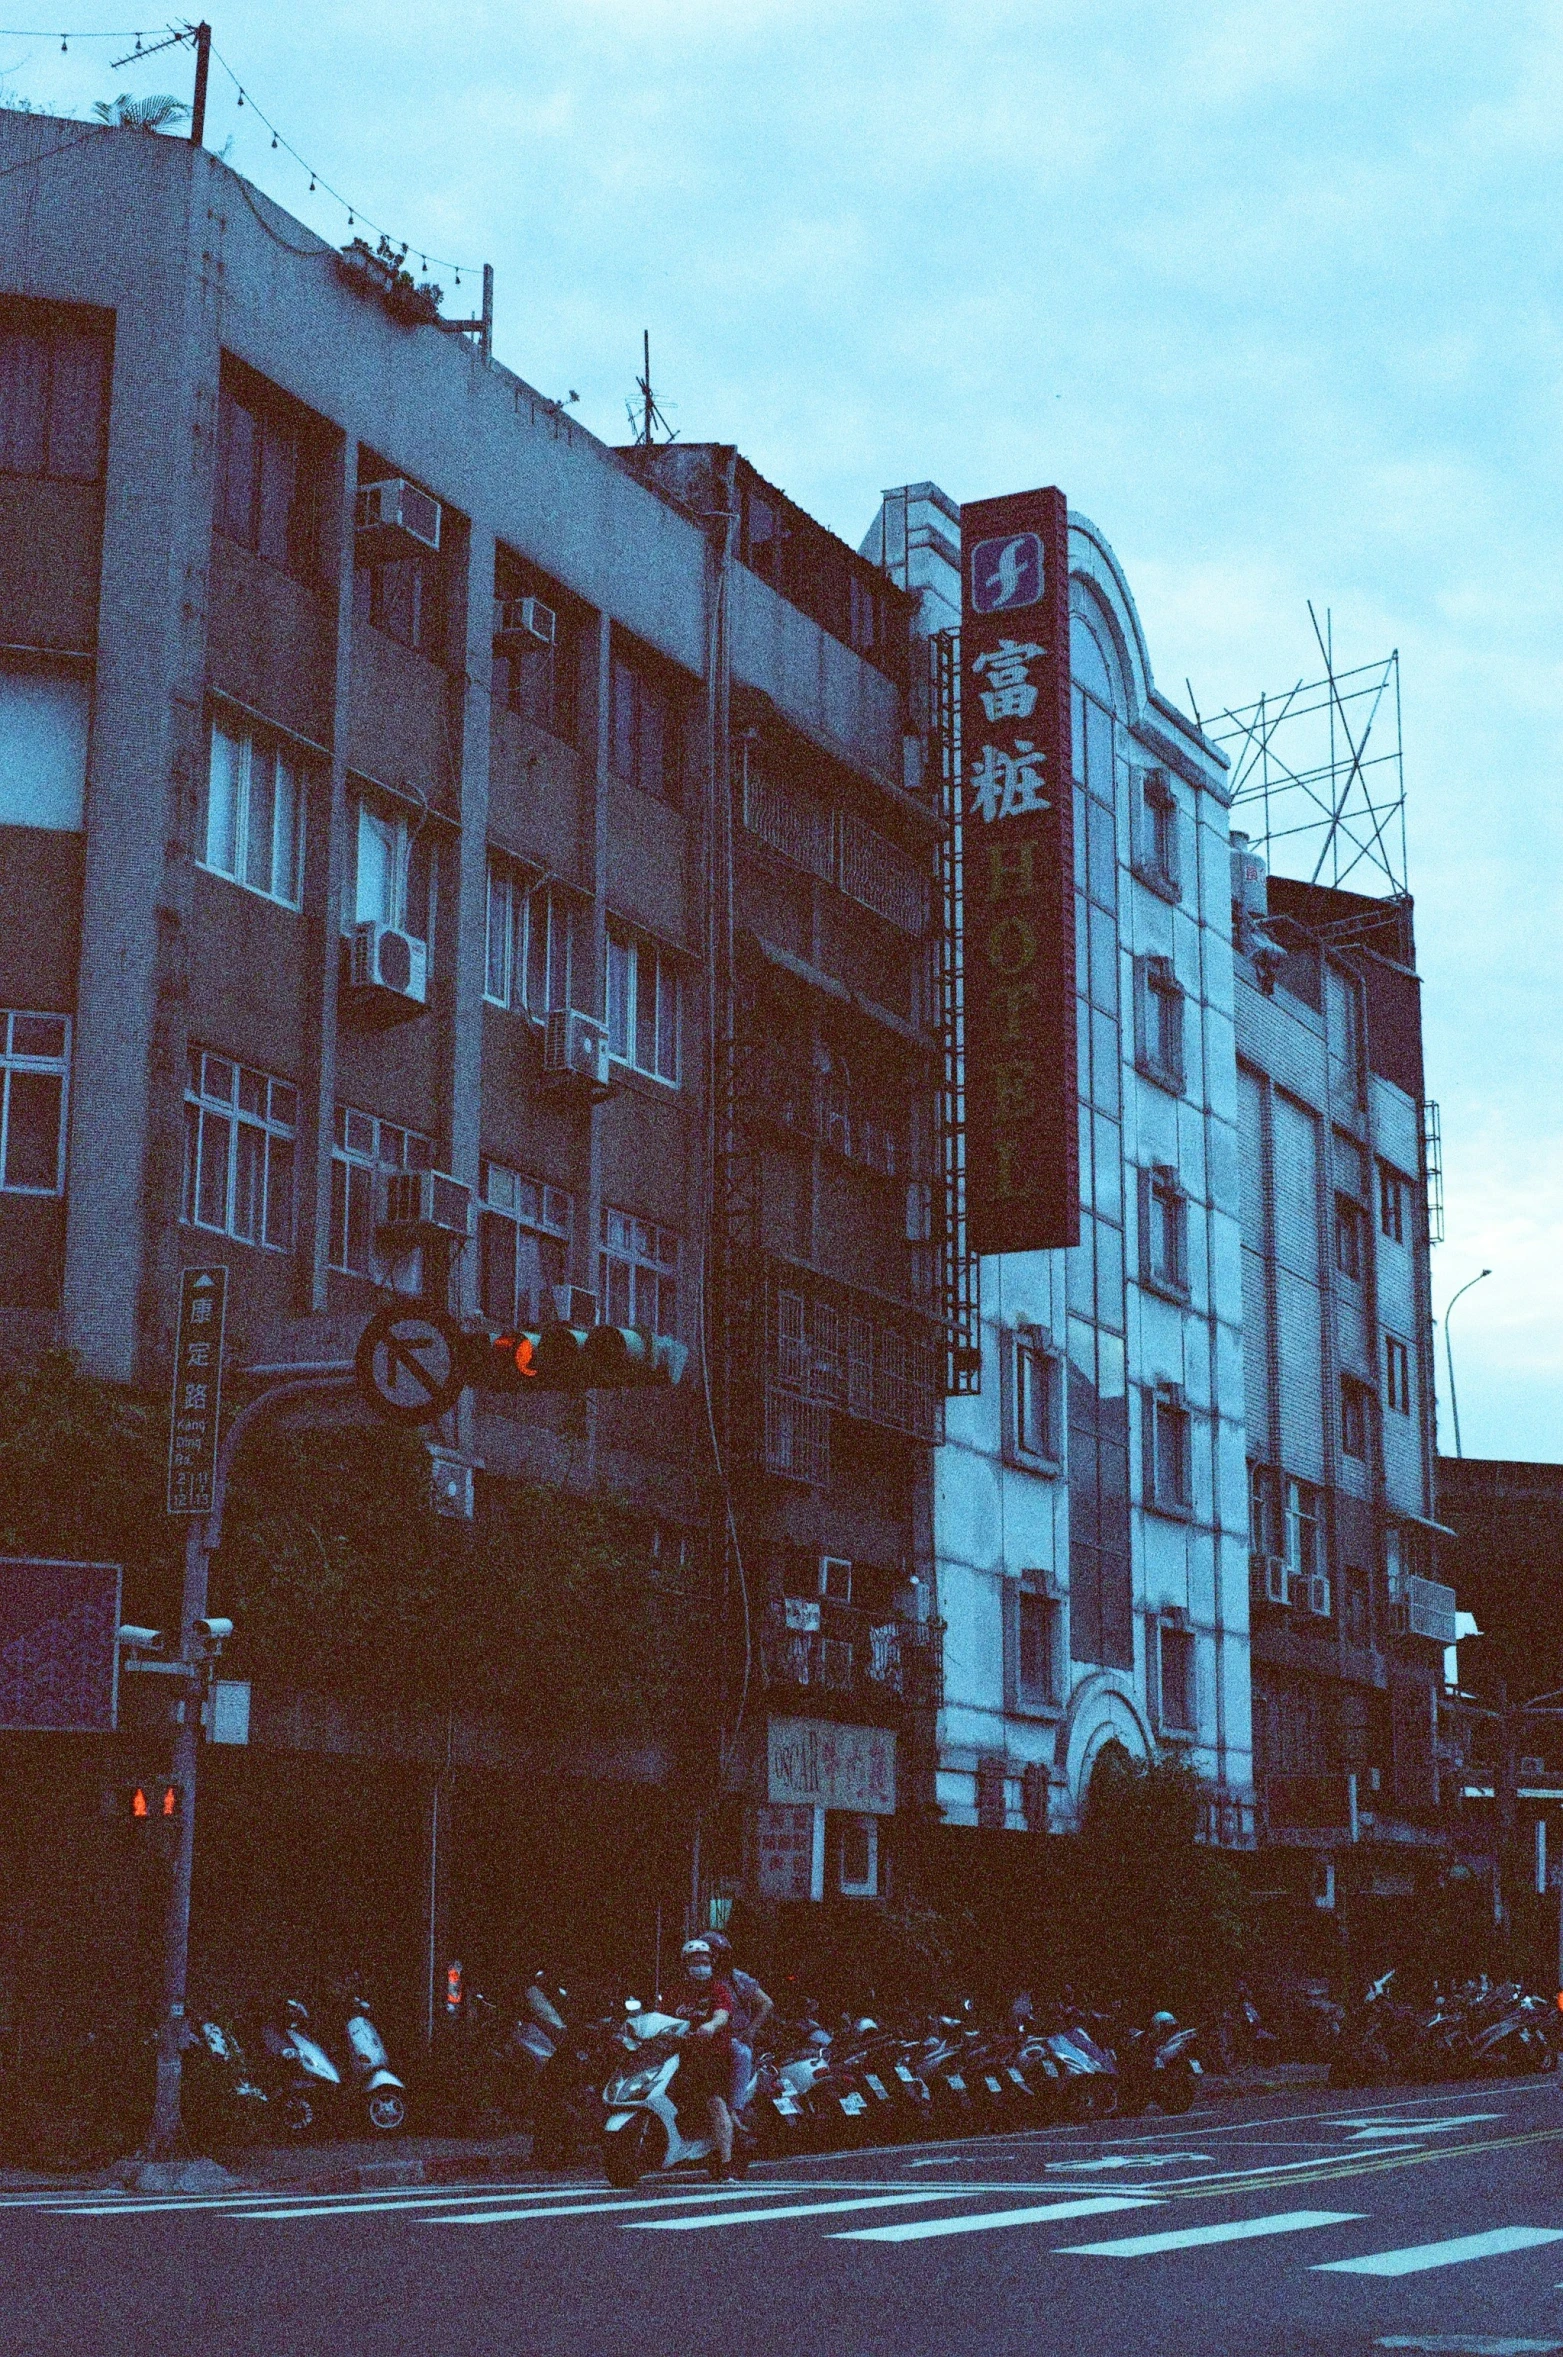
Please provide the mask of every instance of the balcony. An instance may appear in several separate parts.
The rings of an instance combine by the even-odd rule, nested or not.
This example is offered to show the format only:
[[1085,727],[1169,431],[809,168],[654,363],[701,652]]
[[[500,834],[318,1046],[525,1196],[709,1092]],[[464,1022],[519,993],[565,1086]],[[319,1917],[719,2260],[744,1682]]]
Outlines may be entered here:
[[941,1620],[915,1621],[892,1613],[876,1616],[855,1607],[781,1599],[769,1604],[761,1633],[761,1666],[767,1690],[796,1689],[883,1709],[887,1700],[917,1711],[936,1711],[942,1702],[942,1643],[945,1625]]

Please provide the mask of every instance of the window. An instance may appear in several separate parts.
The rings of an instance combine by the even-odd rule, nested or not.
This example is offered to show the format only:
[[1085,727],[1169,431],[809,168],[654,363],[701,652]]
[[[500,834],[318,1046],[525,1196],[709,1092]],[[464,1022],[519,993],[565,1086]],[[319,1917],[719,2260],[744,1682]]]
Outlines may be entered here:
[[663,951],[615,926],[610,926],[607,945],[607,1023],[610,1058],[675,1086],[679,1079],[679,975],[673,962]]
[[70,1022],[67,1016],[0,1010],[0,1191],[55,1196],[64,1192]]
[[1151,1077],[1181,1093],[1184,1082],[1184,995],[1174,976],[1170,959],[1153,958],[1142,961],[1140,1005],[1140,1068]]
[[878,1892],[878,1819],[872,1815],[845,1816],[841,1822],[838,1855],[838,1885],[841,1895],[851,1897],[875,1897]]
[[337,1106],[331,1175],[330,1267],[340,1272],[395,1283],[398,1290],[416,1292],[421,1288],[421,1254],[411,1253],[392,1264],[381,1256],[375,1241],[377,1174],[382,1171],[419,1170],[432,1167],[431,1141],[422,1135],[345,1106]]
[[554,614],[554,637],[551,643],[523,636],[508,638],[503,650],[494,655],[493,694],[510,710],[568,744],[578,743],[581,628],[578,613],[564,593],[542,576],[503,554],[496,569],[496,634],[502,607],[524,597],[535,597]]
[[257,389],[240,391],[225,383],[220,394],[218,463],[214,518],[217,530],[267,561],[299,577],[311,577],[316,565],[315,471],[299,428],[285,413],[282,403]]
[[41,668],[0,668],[0,824],[75,832],[83,828],[89,728],[89,685],[84,676],[63,676]]
[[1057,1701],[1058,1606],[1048,1595],[1023,1585],[1015,1598],[1016,1627],[1016,1699],[1022,1706],[1049,1707]]
[[371,921],[400,930],[427,943],[432,957],[437,855],[432,832],[421,814],[417,819],[359,795],[353,802],[354,887],[351,903],[354,921]]
[[1145,775],[1143,793],[1144,805],[1142,870],[1153,884],[1176,895],[1179,881],[1177,803],[1166,771],[1152,768]]
[[292,1084],[217,1055],[192,1049],[185,1097],[186,1129],[183,1222],[274,1250],[287,1251],[292,1244],[298,1095]]
[[1159,1688],[1159,1717],[1163,1728],[1192,1732],[1197,1726],[1197,1711],[1194,1632],[1174,1622],[1163,1621],[1157,1625]]
[[1338,1273],[1354,1282],[1360,1282],[1363,1276],[1365,1256],[1365,1219],[1360,1204],[1347,1194],[1337,1193],[1335,1197],[1335,1226],[1334,1239],[1335,1263]]
[[1385,1336],[1386,1377],[1385,1390],[1386,1404],[1390,1410],[1408,1416],[1412,1413],[1410,1355],[1406,1342],[1392,1336]]
[[103,334],[34,308],[0,306],[0,474],[95,482],[102,475],[108,398],[109,344]]
[[1017,1456],[1052,1467],[1062,1461],[1060,1395],[1062,1372],[1059,1357],[1034,1340],[1020,1335],[1013,1343],[1014,1445]]
[[1188,1290],[1188,1202],[1173,1167],[1160,1164],[1145,1174],[1143,1197],[1143,1271],[1149,1283],[1184,1297]]
[[614,774],[657,798],[677,807],[681,793],[678,718],[669,692],[644,669],[616,650],[611,663],[610,725],[610,763]]
[[1282,1526],[1279,1487],[1274,1469],[1257,1463],[1249,1463],[1249,1547],[1253,1555],[1277,1557],[1283,1553]]
[[1323,1558],[1319,1491],[1314,1485],[1287,1477],[1283,1486],[1283,1543],[1281,1551],[1294,1581],[1310,1579],[1323,1570]]
[[1366,1571],[1348,1566],[1344,1576],[1344,1633],[1347,1644],[1360,1649],[1369,1646],[1371,1639],[1370,1582]]
[[296,909],[301,903],[304,822],[304,781],[298,764],[274,742],[232,721],[213,721],[204,865],[256,892]]
[[1381,1163],[1379,1167],[1380,1223],[1382,1233],[1389,1240],[1399,1245],[1405,1242],[1407,1181],[1387,1164]]
[[571,1007],[588,991],[589,949],[585,933],[588,913],[584,904],[559,888],[528,880],[514,863],[491,854],[488,867],[487,953],[485,995],[492,1003],[528,1012],[538,1021],[547,1013]]
[[1366,1462],[1369,1452],[1369,1414],[1367,1389],[1359,1382],[1349,1377],[1342,1379],[1340,1417],[1341,1447],[1345,1457]]
[[674,1232],[604,1205],[601,1216],[601,1245],[599,1257],[599,1315],[603,1323],[618,1326],[639,1326],[667,1336],[678,1332],[678,1287],[679,1239]]
[[484,1316],[502,1327],[535,1327],[542,1323],[550,1289],[567,1281],[573,1203],[567,1192],[527,1177],[498,1163],[483,1161],[479,1229],[481,1303]]
[[1191,1420],[1178,1389],[1165,1385],[1146,1395],[1145,1412],[1146,1468],[1146,1504],[1158,1510],[1185,1514],[1191,1506]]

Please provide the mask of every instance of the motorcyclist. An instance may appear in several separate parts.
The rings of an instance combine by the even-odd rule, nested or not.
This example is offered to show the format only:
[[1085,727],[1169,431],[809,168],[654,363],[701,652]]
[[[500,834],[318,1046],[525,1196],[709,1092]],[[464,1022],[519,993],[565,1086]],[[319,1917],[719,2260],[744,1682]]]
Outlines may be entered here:
[[672,1995],[671,2011],[692,2025],[681,2045],[680,2076],[689,2097],[705,2099],[713,2146],[711,2174],[718,2183],[732,2182],[733,2123],[727,2100],[732,2080],[732,2028],[738,2004],[730,1981],[717,1975],[710,1941],[703,1937],[686,1941],[681,1952],[683,1979]]
[[731,2032],[733,2065],[728,2102],[735,2119],[743,2112],[750,2095],[754,2074],[754,2054],[759,2032],[774,2013],[774,2002],[755,1977],[733,1964],[733,1945],[724,1933],[715,1932],[705,1935],[717,1968],[731,1984],[738,2004]]

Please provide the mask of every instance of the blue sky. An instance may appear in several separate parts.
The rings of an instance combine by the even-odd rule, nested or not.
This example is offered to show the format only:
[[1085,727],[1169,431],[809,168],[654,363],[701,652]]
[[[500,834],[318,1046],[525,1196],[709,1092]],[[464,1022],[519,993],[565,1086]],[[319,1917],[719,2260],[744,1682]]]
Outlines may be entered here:
[[[1494,1271],[1457,1313],[1461,1422],[1467,1453],[1563,1459],[1563,1057],[1556,891],[1563,831],[1555,785],[1563,721],[1557,221],[1563,144],[1563,8],[1292,0],[1292,5],[948,5],[929,0],[563,0],[439,10],[255,4],[222,12],[218,48],[287,138],[359,206],[418,249],[496,265],[498,356],[618,440],[646,326],[664,408],[684,438],[736,440],[762,471],[855,543],[888,485],[933,476],[958,500],[1052,480],[1109,533],[1133,584],[1161,686],[1212,711],[1317,669],[1305,601],[1333,609],[1337,661],[1402,653],[1410,868],[1425,989],[1429,1089],[1443,1104],[1449,1236],[1435,1254],[1435,1307],[1484,1264]],[[187,88],[184,54],[112,73],[118,45],[0,38],[8,90],[78,112],[120,89]],[[210,143],[328,236],[348,229],[214,72]],[[72,28],[134,22],[134,9],[84,8]]]

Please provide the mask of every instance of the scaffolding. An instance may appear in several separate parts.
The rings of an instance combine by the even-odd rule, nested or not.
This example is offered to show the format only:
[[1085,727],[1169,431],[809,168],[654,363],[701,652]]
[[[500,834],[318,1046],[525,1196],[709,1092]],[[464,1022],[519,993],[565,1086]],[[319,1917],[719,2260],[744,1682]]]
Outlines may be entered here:
[[1230,754],[1234,827],[1245,827],[1273,873],[1398,901],[1408,895],[1398,649],[1377,661],[1338,671],[1334,662],[1332,617],[1327,609],[1322,628],[1311,601],[1307,611],[1324,665],[1323,676],[1201,721],[1205,736]]

